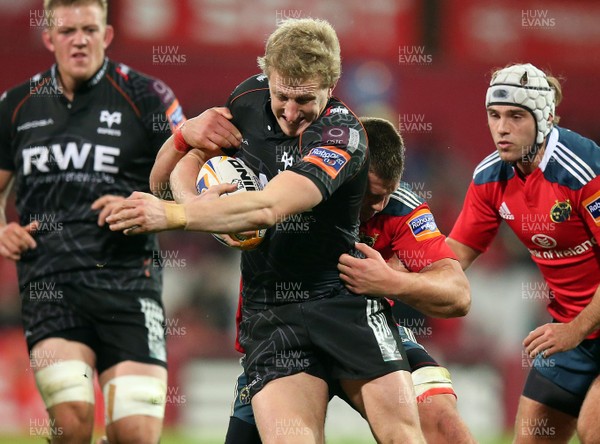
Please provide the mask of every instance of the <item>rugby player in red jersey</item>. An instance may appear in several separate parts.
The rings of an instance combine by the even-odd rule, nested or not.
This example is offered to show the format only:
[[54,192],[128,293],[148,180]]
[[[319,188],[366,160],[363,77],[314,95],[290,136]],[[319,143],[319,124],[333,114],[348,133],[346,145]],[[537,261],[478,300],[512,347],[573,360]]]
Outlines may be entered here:
[[600,426],[597,409],[600,402],[600,259],[600,149],[596,143],[572,131],[559,127],[555,109],[562,97],[559,81],[530,64],[516,64],[496,71],[492,77],[485,101],[491,135],[497,150],[485,158],[476,168],[461,212],[447,241],[459,258],[464,269],[487,250],[504,220],[530,252],[532,259],[540,270],[552,295],[546,308],[553,320],[533,330],[523,342],[526,351],[534,360],[520,400],[515,426],[516,442],[520,444],[543,442],[568,443],[575,431],[583,443],[600,442]]
[[[394,305],[393,309],[396,320],[403,320],[406,316],[401,305],[406,304],[429,316],[446,318],[466,315],[470,306],[470,294],[468,281],[455,255],[445,243],[445,237],[438,229],[428,204],[410,189],[409,185],[400,181],[404,155],[404,143],[394,126],[384,119],[361,118],[369,139],[371,159],[368,185],[361,208],[360,242],[356,248],[366,256],[362,260],[344,253],[341,257],[338,268],[345,283],[355,293],[389,298],[403,303]],[[416,340],[410,329],[403,327],[400,322],[399,328],[411,367],[422,429],[427,441],[433,443],[475,443],[474,438],[458,413],[455,395],[448,370],[440,366]]]

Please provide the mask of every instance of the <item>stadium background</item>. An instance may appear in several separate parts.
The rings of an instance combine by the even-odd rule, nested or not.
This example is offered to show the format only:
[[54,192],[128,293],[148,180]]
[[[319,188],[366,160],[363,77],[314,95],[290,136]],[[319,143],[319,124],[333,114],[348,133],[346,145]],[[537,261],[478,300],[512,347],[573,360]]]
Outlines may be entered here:
[[[600,59],[600,4],[594,1],[446,0],[344,0],[328,1],[256,0],[111,0],[108,20],[116,27],[116,37],[107,55],[166,81],[173,88],[188,117],[223,102],[239,81],[256,72],[256,56],[261,54],[266,36],[285,18],[323,17],[336,27],[342,44],[343,76],[335,92],[359,114],[389,118],[402,131],[407,145],[406,181],[430,203],[441,230],[447,234],[456,218],[474,166],[492,150],[483,104],[486,87],[492,68],[526,60],[563,78],[564,101],[558,109],[562,125],[600,142],[597,108]],[[517,400],[530,363],[519,344],[529,330],[547,320],[543,307],[551,295],[515,237],[503,229],[491,252],[481,258],[469,272],[474,300],[470,314],[462,320],[426,320],[418,316],[406,320],[434,356],[452,371],[463,417],[481,442],[493,442],[512,428]],[[233,343],[238,273],[238,254],[222,246],[205,234],[171,233],[161,235],[161,251],[154,260],[164,266],[170,375],[166,422],[175,442],[222,442],[238,365]],[[38,442],[52,427],[36,392],[19,323],[20,305],[14,263],[0,259],[0,437],[0,442]],[[49,66],[54,60],[39,41],[45,19],[40,0],[0,0],[0,90],[8,89]],[[340,403],[333,404],[328,420],[328,437],[335,442],[373,442],[362,420]],[[11,196],[7,218],[16,219]]]

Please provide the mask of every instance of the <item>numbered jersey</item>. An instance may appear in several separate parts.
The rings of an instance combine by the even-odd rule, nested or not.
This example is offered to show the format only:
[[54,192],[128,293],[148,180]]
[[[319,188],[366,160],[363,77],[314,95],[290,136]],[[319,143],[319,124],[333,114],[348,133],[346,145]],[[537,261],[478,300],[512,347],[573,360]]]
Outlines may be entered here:
[[[549,134],[544,154],[538,169],[524,178],[511,164],[502,161],[497,151],[484,159],[476,169],[466,197],[462,211],[449,237],[454,239],[480,252],[486,251],[497,232],[500,223],[504,220],[529,250],[533,261],[537,264],[548,285],[549,293],[548,311],[559,322],[569,322],[589,304],[600,283],[600,201],[600,149],[594,142],[566,129],[556,127]],[[599,330],[593,336],[600,336]]]
[[323,201],[309,212],[279,218],[267,232],[265,240],[257,249],[242,253],[243,296],[245,301],[259,306],[290,303],[331,295],[341,287],[337,265],[339,256],[353,247],[358,238],[358,213],[366,185],[368,168],[366,134],[358,119],[345,104],[331,97],[319,118],[297,138],[288,137],[280,129],[271,110],[268,81],[265,75],[251,77],[237,88],[227,103],[233,115],[233,122],[243,135],[242,150],[237,154],[265,183],[283,170],[289,170],[308,178],[318,187],[323,197]]
[[185,119],[173,92],[162,82],[140,74],[121,64],[115,64],[107,59],[97,73],[76,92],[71,103],[66,99],[57,80],[56,66],[2,95],[0,102],[0,169],[11,171],[15,178],[17,208],[22,226],[37,220],[39,227],[34,236],[39,247],[26,251],[17,265],[21,287],[40,279],[51,279],[55,282],[85,283],[98,288],[126,290],[159,289],[159,269],[153,261],[153,251],[158,250],[155,235],[128,237],[97,225],[98,212],[91,209],[92,202],[106,194],[127,196],[134,190],[148,191],[149,174],[157,152],[174,127]]

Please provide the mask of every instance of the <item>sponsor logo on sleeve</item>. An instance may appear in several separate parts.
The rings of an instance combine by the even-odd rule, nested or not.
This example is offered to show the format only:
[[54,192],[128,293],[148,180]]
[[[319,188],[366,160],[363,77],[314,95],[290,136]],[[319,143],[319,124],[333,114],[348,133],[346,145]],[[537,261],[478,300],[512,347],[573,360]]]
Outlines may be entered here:
[[182,108],[176,98],[168,108],[166,112],[166,116],[170,123],[171,129],[174,132],[182,123],[186,121]]
[[149,85],[150,90],[157,94],[161,101],[165,106],[177,100],[172,90],[162,81],[157,79],[153,79]]
[[336,178],[340,171],[350,159],[350,154],[344,150],[331,146],[322,146],[311,149],[309,153],[303,158],[304,161],[312,163],[316,165],[326,172],[332,179]]
[[324,126],[322,130],[322,139],[324,143],[332,145],[344,146],[348,144],[349,138],[349,128],[344,126]]
[[322,139],[324,143],[334,145],[346,147],[351,154],[358,148],[360,140],[360,134],[356,129],[345,126],[324,126],[322,130]]
[[360,136],[359,131],[353,128],[350,128],[349,131],[350,135],[348,143],[348,149],[350,152],[354,152],[359,146],[360,140]]
[[593,195],[583,201],[583,205],[590,215],[594,221],[597,226],[600,226],[600,190]]
[[440,236],[441,234],[436,224],[433,214],[427,209],[423,209],[418,211],[411,217],[407,223],[410,228],[413,235],[417,241],[421,241],[435,237]]

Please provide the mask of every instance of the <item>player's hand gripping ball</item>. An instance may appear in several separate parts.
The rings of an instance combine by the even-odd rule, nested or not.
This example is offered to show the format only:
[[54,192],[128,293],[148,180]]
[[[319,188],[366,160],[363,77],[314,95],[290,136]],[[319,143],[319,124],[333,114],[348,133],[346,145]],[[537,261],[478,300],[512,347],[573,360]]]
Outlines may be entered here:
[[[259,179],[253,171],[239,159],[227,156],[218,156],[212,158],[203,165],[198,175],[196,182],[197,193],[201,193],[210,187],[218,184],[227,183],[232,183],[237,184],[237,189],[233,192],[223,194],[225,195],[238,193],[248,191],[258,191],[263,189],[262,185]],[[242,244],[238,248],[245,250],[250,250],[256,248],[264,239],[266,232],[265,228],[251,233],[247,232],[242,233],[230,233],[229,236]],[[216,234],[212,234],[216,239],[225,245],[229,246],[222,236]]]

